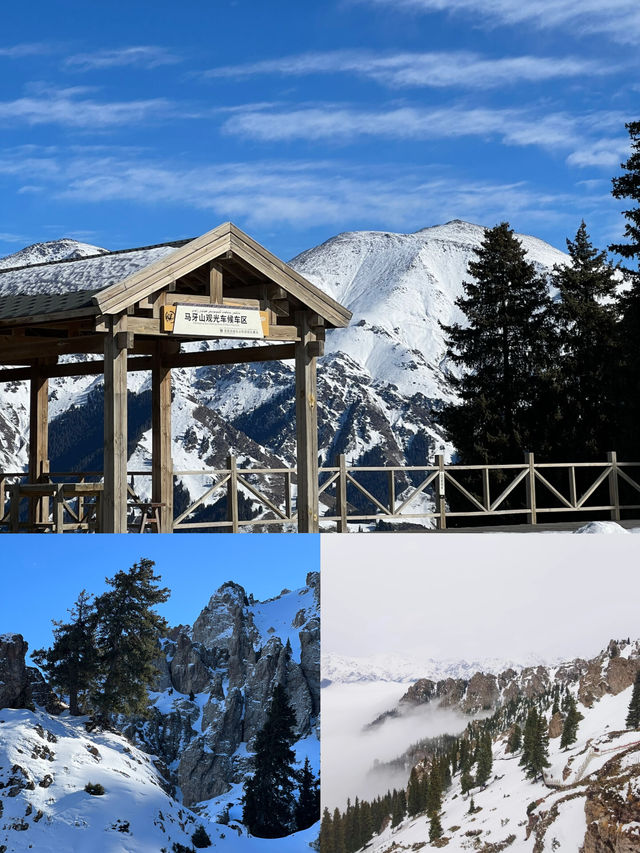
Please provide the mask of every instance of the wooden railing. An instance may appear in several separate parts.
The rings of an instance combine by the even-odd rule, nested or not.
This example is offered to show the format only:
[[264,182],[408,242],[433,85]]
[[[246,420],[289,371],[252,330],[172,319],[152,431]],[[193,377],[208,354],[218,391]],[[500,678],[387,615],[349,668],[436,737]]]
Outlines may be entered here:
[[[497,524],[507,520],[535,525],[547,520],[640,517],[640,462],[621,462],[612,451],[603,462],[539,462],[529,453],[522,463],[469,465],[446,465],[442,456],[423,466],[350,466],[343,454],[334,465],[319,468],[319,528],[341,532],[370,528],[384,521],[389,529],[405,526],[445,528],[451,525]],[[229,455],[225,469],[174,471],[175,480],[188,485],[189,500],[179,501],[174,514],[173,531],[237,531],[247,527],[262,530],[294,530],[298,527],[295,505],[295,468],[242,468],[235,457]],[[65,485],[51,511],[38,522],[24,519],[23,497],[28,502],[39,496],[30,496],[24,472],[0,472],[0,525],[5,529],[99,530],[99,494],[92,498],[83,493],[82,484],[99,483],[100,472],[62,472],[48,475],[47,483]],[[130,471],[129,507],[132,518],[149,501],[151,471]]]

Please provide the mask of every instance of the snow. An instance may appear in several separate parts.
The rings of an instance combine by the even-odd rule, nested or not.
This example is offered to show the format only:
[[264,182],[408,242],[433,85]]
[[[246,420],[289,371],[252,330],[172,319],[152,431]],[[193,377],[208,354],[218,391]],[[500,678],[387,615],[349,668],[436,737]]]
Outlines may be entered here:
[[627,534],[631,532],[613,521],[592,521],[577,530],[574,533],[581,534]]
[[[272,600],[251,605],[249,609],[260,637],[260,644],[264,645],[272,636],[278,636],[286,646],[287,640],[291,643],[293,660],[300,663],[301,649],[299,634],[301,625],[312,615],[318,615],[313,589],[308,588],[283,594]],[[302,610],[304,614],[296,627],[293,623],[296,616]]]

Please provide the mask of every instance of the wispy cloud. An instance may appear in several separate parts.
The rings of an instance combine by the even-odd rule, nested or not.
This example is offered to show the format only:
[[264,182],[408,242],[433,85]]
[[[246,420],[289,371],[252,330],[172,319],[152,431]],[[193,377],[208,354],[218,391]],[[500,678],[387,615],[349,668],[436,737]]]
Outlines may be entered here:
[[52,46],[44,43],[22,43],[17,45],[5,46],[0,45],[0,58],[20,58],[38,55],[48,54],[52,52]]
[[593,141],[579,147],[567,157],[567,164],[582,167],[605,167],[615,171],[619,166],[621,162],[629,154],[629,138],[604,138]]
[[566,216],[577,218],[585,202],[584,192],[575,195],[537,189],[525,182],[514,183],[471,180],[449,170],[437,175],[431,170],[389,164],[376,167],[356,167],[340,160],[235,162],[216,165],[198,164],[189,169],[179,164],[149,160],[140,157],[100,156],[68,157],[65,152],[45,151],[40,158],[33,150],[28,158],[16,151],[0,156],[0,172],[30,186],[35,179],[48,197],[100,204],[107,201],[134,202],[144,205],[175,205],[211,211],[213,220],[233,219],[249,227],[284,226],[297,230],[311,226],[352,227],[383,227],[409,231],[430,223],[461,217],[488,224],[507,218],[561,223]]
[[474,137],[513,146],[535,146],[567,155],[569,164],[578,166],[597,165],[608,166],[616,162],[625,145],[623,139],[610,140],[608,130],[613,126],[623,127],[626,115],[611,112],[574,115],[567,112],[543,113],[538,109],[510,108],[498,109],[455,106],[440,108],[397,107],[363,110],[328,104],[319,106],[264,110],[249,109],[232,115],[223,124],[222,129],[226,134],[268,142],[288,142],[301,140],[344,144],[363,138],[408,141],[423,141]]
[[608,74],[616,70],[612,65],[593,60],[574,57],[549,58],[532,56],[489,58],[470,51],[411,53],[398,53],[381,56],[365,51],[332,51],[307,53],[251,63],[223,66],[205,71],[202,76],[211,79],[223,78],[242,79],[270,74],[288,76],[300,76],[316,74],[354,74],[393,88],[426,87],[432,88],[461,87],[471,89],[487,89],[526,82],[543,82],[548,80]]
[[180,57],[166,49],[158,46],[142,45],[106,50],[100,50],[90,53],[83,53],[70,56],[64,61],[67,67],[75,70],[82,71],[120,67],[135,67],[151,69],[159,66],[175,64],[183,61]]
[[468,108],[455,106],[442,108],[397,107],[364,110],[329,105],[263,111],[251,109],[244,113],[237,113],[225,121],[223,129],[226,133],[271,142],[303,139],[344,142],[360,137],[375,137],[404,140],[424,140],[463,137],[467,136],[496,137],[509,144],[526,145],[534,144],[552,147],[571,144],[576,137],[576,119],[567,113],[557,113],[535,117],[528,111],[517,109]]
[[48,91],[42,90],[35,94],[9,101],[0,101],[0,120],[14,124],[40,125],[45,124],[57,124],[72,128],[99,129],[140,123],[153,119],[163,118],[175,112],[175,107],[170,101],[162,98],[126,101],[100,101],[93,97],[86,97],[93,91],[84,87],[74,87],[65,89]]
[[355,2],[381,6],[390,6],[395,11],[402,9],[426,12],[440,12],[471,15],[473,24],[480,25],[486,24],[529,25],[539,29],[564,29],[579,34],[602,33],[621,43],[636,43],[640,30],[640,7],[637,0],[588,0],[510,0],[351,0]]

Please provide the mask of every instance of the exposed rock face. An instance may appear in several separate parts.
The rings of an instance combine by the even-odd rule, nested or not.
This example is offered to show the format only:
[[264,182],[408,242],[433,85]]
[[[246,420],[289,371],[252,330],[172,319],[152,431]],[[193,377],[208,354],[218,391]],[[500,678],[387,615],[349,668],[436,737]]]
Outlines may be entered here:
[[[581,853],[637,853],[640,847],[640,764],[622,770],[620,759],[609,763],[598,772],[596,780],[590,784],[587,790],[585,802],[585,813],[587,824],[587,829]],[[628,752],[637,751],[637,746]]]
[[319,575],[310,572],[305,589],[294,592],[285,591],[269,602],[254,602],[237,583],[227,582],[212,596],[191,629],[184,626],[170,632],[163,644],[156,689],[160,693],[149,719],[133,721],[127,732],[169,765],[172,781],[181,788],[184,804],[189,805],[224,793],[232,782],[241,781],[247,762],[245,743],[251,751],[252,741],[265,722],[271,695],[276,684],[283,684],[296,717],[296,733],[302,738],[313,732],[319,711],[320,654]]
[[22,708],[34,709],[34,705],[43,706],[50,714],[59,714],[65,707],[55,695],[37,669],[26,665],[25,657],[28,650],[28,644],[20,634],[5,634],[0,637],[0,708],[4,707],[17,709]]
[[17,708],[28,708],[33,707],[25,657],[29,645],[20,634],[11,634],[0,636],[0,707]]
[[[588,707],[606,694],[616,695],[633,684],[636,674],[640,668],[640,648],[623,641],[611,641],[607,649],[590,661],[579,659],[551,668],[541,666],[527,667],[518,672],[511,668],[497,675],[476,672],[469,680],[448,678],[435,682],[429,679],[420,679],[411,686],[400,700],[398,709],[437,700],[441,707],[455,708],[467,714],[475,714],[485,710],[495,709],[501,705],[524,696],[529,699],[545,694],[556,685],[578,685],[578,700]],[[390,712],[379,719],[395,715]]]
[[562,713],[558,711],[550,717],[548,735],[550,739],[561,737],[564,725],[564,719]]

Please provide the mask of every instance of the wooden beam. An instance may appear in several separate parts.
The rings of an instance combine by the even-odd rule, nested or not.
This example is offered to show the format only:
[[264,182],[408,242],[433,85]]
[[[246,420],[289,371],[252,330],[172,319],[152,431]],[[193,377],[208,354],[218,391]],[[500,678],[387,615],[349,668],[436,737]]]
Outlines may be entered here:
[[5,327],[14,326],[18,324],[22,325],[26,325],[48,323],[53,323],[57,321],[65,321],[71,318],[77,318],[92,317],[99,312],[95,306],[88,306],[84,308],[55,312],[44,314],[28,315],[0,320],[0,326]]
[[[165,356],[165,362],[167,367],[193,367],[261,362],[262,361],[289,360],[295,358],[295,345],[284,344],[216,350],[196,353],[178,353]],[[53,378],[75,376],[100,375],[104,372],[104,360],[63,364],[50,366],[45,369],[46,377]],[[0,383],[29,380],[31,374],[31,367],[17,367],[0,371]],[[151,370],[153,366],[153,359],[147,355],[127,359],[127,372]]]
[[102,505],[102,532],[111,533],[127,533],[127,527],[127,364],[127,315],[110,318],[110,328],[105,336],[104,345],[104,489]]
[[171,391],[171,369],[163,360],[167,345],[157,341],[156,350],[152,358],[152,502],[161,504],[159,512],[160,526],[159,533],[173,533],[173,471],[172,448]]
[[32,336],[19,337],[14,345],[3,342],[0,345],[0,364],[19,363],[39,358],[69,354],[77,354],[98,353],[103,351],[103,335],[96,334],[67,338],[52,338]]
[[223,275],[221,269],[213,262],[209,264],[209,300],[211,304],[221,304],[223,297]]
[[[29,436],[29,483],[41,483],[49,472],[48,443],[48,380],[41,365],[33,365],[30,369],[30,413]],[[47,522],[49,513],[49,501],[45,496],[29,501],[29,519],[31,524]]]
[[300,339],[295,345],[296,424],[297,444],[297,498],[298,532],[319,532],[318,505],[318,441],[317,416],[316,355],[313,354],[313,346],[316,342],[316,334],[309,324],[309,312],[296,312],[296,322]]

